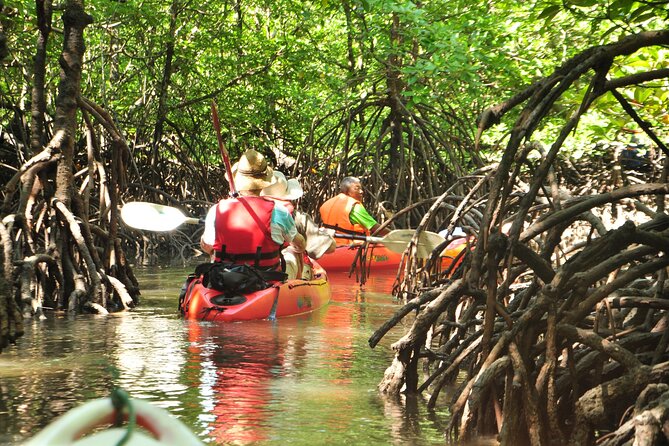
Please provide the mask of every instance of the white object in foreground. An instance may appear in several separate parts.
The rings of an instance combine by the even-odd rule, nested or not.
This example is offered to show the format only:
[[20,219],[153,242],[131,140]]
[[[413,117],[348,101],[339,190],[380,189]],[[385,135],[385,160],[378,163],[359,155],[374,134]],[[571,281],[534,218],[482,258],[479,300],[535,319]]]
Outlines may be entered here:
[[[89,446],[114,445],[118,443],[128,431],[126,427],[115,427],[86,436],[82,436],[99,426],[112,423],[115,411],[111,398],[104,398],[90,401],[65,413],[27,442],[23,446]],[[124,446],[202,446],[203,444],[182,422],[170,415],[167,411],[142,400],[130,399],[136,413],[137,426]],[[136,428],[142,427],[143,431]],[[151,432],[152,436],[145,432]]]

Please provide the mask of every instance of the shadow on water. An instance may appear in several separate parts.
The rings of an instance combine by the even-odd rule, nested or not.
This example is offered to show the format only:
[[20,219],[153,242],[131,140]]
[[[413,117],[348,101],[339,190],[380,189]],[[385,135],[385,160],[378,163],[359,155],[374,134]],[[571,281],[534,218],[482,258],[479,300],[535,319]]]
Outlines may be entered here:
[[363,289],[345,275],[332,277],[333,298],[330,304],[317,312],[287,319],[224,324],[180,320],[176,311],[176,295],[188,270],[172,268],[137,270],[143,292],[141,306],[131,312],[106,317],[50,315],[47,320],[31,322],[17,346],[0,355],[0,444],[17,444],[35,434],[57,416],[89,399],[108,396],[113,385],[125,388],[133,397],[148,400],[166,409],[189,426],[202,440],[215,444],[336,444],[377,445],[398,444],[425,445],[446,443],[443,434],[448,414],[428,411],[423,400],[396,400],[383,397],[375,389],[392,357],[390,344],[403,334],[403,326],[390,333],[376,349],[370,349],[366,340],[398,307],[389,292],[394,276],[373,276]]

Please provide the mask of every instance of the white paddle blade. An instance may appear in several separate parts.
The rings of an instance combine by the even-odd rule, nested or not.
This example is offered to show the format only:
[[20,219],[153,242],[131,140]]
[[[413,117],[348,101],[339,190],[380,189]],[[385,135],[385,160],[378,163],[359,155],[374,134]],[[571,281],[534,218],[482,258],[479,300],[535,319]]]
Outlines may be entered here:
[[[446,241],[445,238],[436,233],[428,231],[424,231],[419,234],[416,247],[416,256],[419,258],[429,258],[432,252],[437,246]],[[415,230],[410,229],[406,230],[394,230],[387,234],[383,239],[382,243],[392,251],[401,253],[405,250],[415,234]]]
[[121,210],[121,217],[128,226],[138,229],[160,232],[171,231],[175,229],[182,224],[191,220],[198,220],[187,217],[177,208],[145,202],[131,202],[124,205]]

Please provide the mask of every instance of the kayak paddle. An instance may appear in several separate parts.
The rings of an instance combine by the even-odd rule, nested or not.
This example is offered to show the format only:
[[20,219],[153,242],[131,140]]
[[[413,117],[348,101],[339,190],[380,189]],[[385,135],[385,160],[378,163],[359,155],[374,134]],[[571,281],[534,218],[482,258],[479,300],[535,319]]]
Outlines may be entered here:
[[196,224],[203,223],[203,220],[186,216],[182,211],[177,208],[146,202],[129,202],[124,205],[121,210],[121,217],[126,224],[133,228],[159,232],[170,231],[185,223],[190,224]]
[[217,108],[216,102],[212,99],[211,107],[213,122],[216,131],[219,148],[222,158],[224,162],[225,169],[227,173],[230,187],[230,197],[236,197],[239,195],[236,189],[234,182],[234,178],[228,153],[223,142],[220,129],[220,125]]
[[[363,240],[372,243],[382,244],[392,251],[398,253],[403,253],[414,236],[416,232],[414,229],[398,229],[390,232],[386,235],[382,237],[335,233],[334,236],[340,238],[356,240]],[[442,243],[446,241],[445,238],[436,233],[428,231],[422,231],[418,237],[416,249],[416,256],[420,258],[429,258],[433,250]]]
[[[159,232],[171,231],[183,224],[201,224],[204,220],[187,216],[178,208],[147,202],[128,202],[121,208],[121,216],[126,225],[138,229]],[[391,251],[402,254],[415,234],[415,229],[397,229],[382,237],[335,233],[334,236],[340,238],[366,241],[370,243],[384,244]],[[419,234],[416,249],[416,255],[420,258],[428,258],[436,247],[447,240],[435,232],[424,231]]]

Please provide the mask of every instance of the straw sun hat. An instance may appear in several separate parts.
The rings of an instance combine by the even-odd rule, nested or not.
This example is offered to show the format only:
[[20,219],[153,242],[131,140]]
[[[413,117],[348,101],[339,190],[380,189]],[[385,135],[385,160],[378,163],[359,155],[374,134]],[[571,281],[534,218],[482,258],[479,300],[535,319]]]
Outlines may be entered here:
[[273,175],[274,175],[275,182],[261,191],[260,196],[268,196],[285,200],[296,200],[303,195],[303,190],[298,180],[294,178],[287,180],[284,174],[278,171],[274,171]]
[[277,181],[273,170],[268,164],[264,156],[258,152],[252,149],[248,149],[242,155],[239,161],[232,166],[231,170],[233,175],[235,186],[237,190],[260,190],[273,184]]

